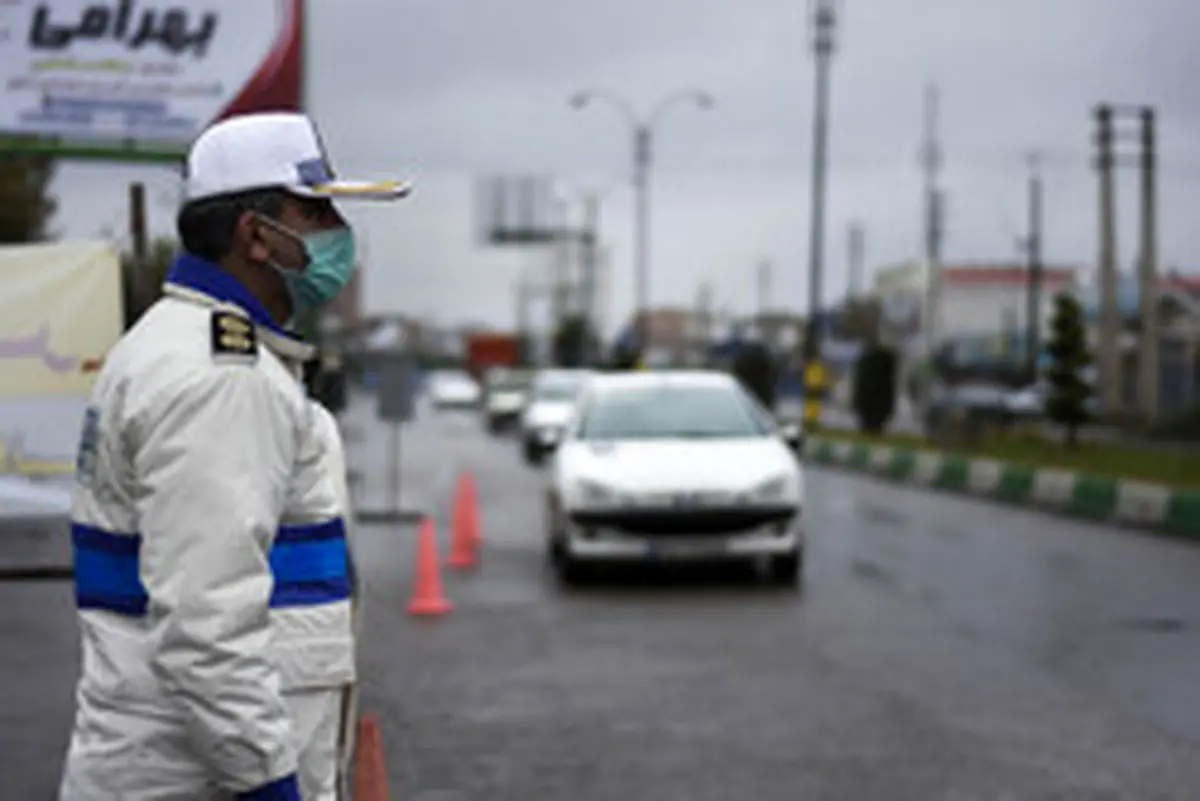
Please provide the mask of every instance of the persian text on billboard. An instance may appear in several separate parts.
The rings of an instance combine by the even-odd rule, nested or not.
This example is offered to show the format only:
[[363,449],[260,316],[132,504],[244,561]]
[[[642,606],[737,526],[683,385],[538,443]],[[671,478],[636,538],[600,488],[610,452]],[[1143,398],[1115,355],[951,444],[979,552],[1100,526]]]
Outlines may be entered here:
[[[298,65],[301,0],[198,0],[186,3],[167,0],[113,0],[105,4],[78,0],[8,0],[0,4],[0,132],[7,134],[186,144],[208,124],[234,111],[251,110],[260,99],[246,94],[266,95],[259,104],[277,108],[299,105]],[[278,81],[297,85],[290,98],[279,94]]]

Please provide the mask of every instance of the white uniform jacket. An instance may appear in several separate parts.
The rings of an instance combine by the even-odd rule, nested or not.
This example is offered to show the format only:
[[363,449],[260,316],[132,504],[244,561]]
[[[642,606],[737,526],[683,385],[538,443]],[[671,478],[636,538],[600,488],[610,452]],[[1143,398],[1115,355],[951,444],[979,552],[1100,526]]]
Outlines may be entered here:
[[83,665],[77,693],[78,711],[63,781],[62,799],[186,799],[224,792],[245,799],[294,799],[297,759],[283,695],[290,691],[345,687],[355,680],[351,601],[353,579],[346,535],[344,477],[331,475],[330,463],[342,465],[340,438],[329,439],[299,381],[299,366],[311,349],[283,332],[240,284],[213,264],[185,255],[172,267],[164,296],[109,353],[87,410],[77,464],[78,484],[72,511],[77,601],[83,638]]

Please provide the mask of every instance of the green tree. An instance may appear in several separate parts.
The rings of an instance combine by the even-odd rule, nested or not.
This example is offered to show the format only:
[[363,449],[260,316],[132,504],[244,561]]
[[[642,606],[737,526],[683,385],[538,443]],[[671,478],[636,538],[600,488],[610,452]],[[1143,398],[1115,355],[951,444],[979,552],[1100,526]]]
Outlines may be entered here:
[[894,414],[897,389],[898,360],[896,352],[892,348],[879,344],[874,344],[863,351],[855,365],[852,393],[852,405],[858,420],[860,430],[875,435],[882,434]]
[[1089,418],[1087,402],[1092,390],[1083,377],[1083,371],[1091,362],[1091,355],[1088,350],[1079,301],[1072,294],[1060,293],[1054,298],[1054,311],[1051,323],[1050,340],[1047,347],[1051,360],[1045,375],[1049,385],[1046,409],[1047,417],[1064,429],[1066,444],[1071,447],[1076,446],[1078,430]]
[[837,336],[866,342],[875,342],[879,337],[881,312],[879,301],[869,299],[851,299],[845,303],[835,318],[834,331]]
[[617,371],[632,370],[637,368],[641,360],[641,352],[635,347],[628,347],[618,343],[613,346],[611,354],[609,365],[611,369]]
[[48,224],[56,209],[56,201],[50,193],[50,187],[55,171],[55,161],[42,157],[19,156],[8,158],[0,158],[0,244],[22,244],[43,241],[52,237]]
[[127,251],[121,254],[122,293],[125,315],[125,326],[126,330],[132,327],[142,315],[162,294],[162,287],[166,274],[178,251],[178,244],[174,239],[167,237],[160,237],[151,242],[147,252],[147,262],[144,273],[140,272],[132,253]]
[[518,357],[517,366],[525,368],[534,367],[537,354],[536,344],[533,338],[529,333],[521,332],[517,336],[518,344]]
[[567,315],[561,322],[554,334],[552,344],[552,357],[554,365],[570,368],[585,366],[591,355],[597,353],[598,340],[585,317],[581,315]]
[[770,351],[763,343],[747,342],[740,349],[734,359],[732,369],[734,374],[746,389],[751,393],[769,410],[774,410],[778,368]]

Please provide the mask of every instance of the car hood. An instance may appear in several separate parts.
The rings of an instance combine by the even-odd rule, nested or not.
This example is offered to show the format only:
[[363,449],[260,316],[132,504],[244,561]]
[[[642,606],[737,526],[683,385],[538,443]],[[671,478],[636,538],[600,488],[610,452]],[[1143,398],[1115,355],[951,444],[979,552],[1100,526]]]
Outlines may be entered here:
[[489,394],[487,401],[487,406],[490,410],[507,412],[519,410],[524,404],[525,398],[524,393],[517,391],[498,391]]
[[461,383],[448,381],[444,381],[444,383],[433,384],[433,394],[441,398],[473,398],[479,395],[479,387],[472,384],[467,384],[465,380]]
[[536,401],[528,408],[524,416],[525,427],[561,426],[566,424],[570,419],[574,406],[572,402],[556,402]]
[[587,480],[596,482],[619,492],[726,491],[740,492],[784,475],[791,476],[799,473],[795,455],[781,442],[774,438],[720,440],[692,439],[613,442],[566,442],[559,454],[560,472],[567,481]]

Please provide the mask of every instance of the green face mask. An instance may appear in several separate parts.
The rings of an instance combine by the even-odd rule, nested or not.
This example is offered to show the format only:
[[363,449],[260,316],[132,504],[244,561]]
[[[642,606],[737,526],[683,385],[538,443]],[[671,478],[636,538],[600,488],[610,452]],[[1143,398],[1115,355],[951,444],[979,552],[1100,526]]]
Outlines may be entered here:
[[302,235],[273,220],[263,217],[268,226],[301,243],[307,257],[307,265],[301,270],[285,269],[274,262],[270,262],[284,282],[292,301],[294,315],[323,306],[335,299],[351,280],[357,270],[356,245],[353,231],[348,227],[318,231]]

